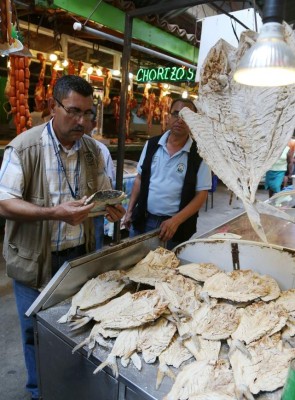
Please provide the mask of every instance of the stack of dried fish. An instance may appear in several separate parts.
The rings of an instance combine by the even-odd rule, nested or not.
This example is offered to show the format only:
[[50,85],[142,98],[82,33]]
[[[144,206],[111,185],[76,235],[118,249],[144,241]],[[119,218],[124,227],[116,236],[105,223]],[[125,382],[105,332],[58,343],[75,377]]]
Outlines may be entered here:
[[[69,312],[58,321],[69,322],[74,330],[91,321],[95,322],[88,338],[78,345],[73,351],[85,346],[90,354],[97,345],[110,349],[108,357],[94,372],[95,374],[106,366],[111,367],[114,375],[118,376],[117,357],[125,368],[131,361],[139,371],[142,367],[142,359],[146,363],[158,362],[157,388],[165,376],[176,381],[164,400],[215,400],[253,399],[259,394],[264,393],[263,399],[269,399],[267,391],[279,397],[286,378],[290,360],[295,357],[295,350],[290,344],[295,333],[294,315],[295,311],[295,289],[281,292],[275,280],[268,276],[263,276],[250,270],[239,270],[227,273],[210,263],[181,265],[173,252],[160,248],[150,253],[134,267],[124,272],[114,271],[99,275],[95,280],[95,292],[90,280],[73,298]],[[132,287],[138,291],[129,292],[130,280],[135,283]],[[145,284],[142,291],[138,284]],[[91,292],[86,291],[90,284]]]
[[[255,194],[262,177],[279,158],[293,133],[295,126],[295,94],[294,85],[279,87],[266,88],[246,86],[236,83],[233,79],[237,64],[247,49],[255,42],[257,34],[247,30],[241,36],[239,47],[235,48],[223,40],[219,40],[215,46],[211,49],[203,65],[200,78],[199,91],[199,97],[196,103],[197,114],[186,108],[181,111],[181,115],[189,127],[197,143],[200,154],[219,178],[242,200],[252,225],[259,236],[263,241],[267,241],[260,219],[259,213],[274,215],[295,222],[292,218],[285,213],[267,204],[256,201]],[[295,34],[290,26],[285,25],[285,37],[288,44],[295,50]]]

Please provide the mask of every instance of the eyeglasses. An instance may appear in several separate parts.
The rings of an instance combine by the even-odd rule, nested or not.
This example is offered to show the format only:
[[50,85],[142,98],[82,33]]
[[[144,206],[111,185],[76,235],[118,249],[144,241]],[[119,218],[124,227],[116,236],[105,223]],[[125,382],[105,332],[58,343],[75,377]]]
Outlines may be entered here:
[[81,118],[82,116],[85,120],[89,121],[93,121],[95,117],[95,114],[90,110],[84,112],[78,109],[74,108],[68,108],[63,105],[58,99],[54,98],[54,99],[66,112],[69,116],[70,117],[77,120]]
[[178,119],[176,118],[180,118],[179,112],[181,111],[174,111],[169,114],[172,116],[172,117]]

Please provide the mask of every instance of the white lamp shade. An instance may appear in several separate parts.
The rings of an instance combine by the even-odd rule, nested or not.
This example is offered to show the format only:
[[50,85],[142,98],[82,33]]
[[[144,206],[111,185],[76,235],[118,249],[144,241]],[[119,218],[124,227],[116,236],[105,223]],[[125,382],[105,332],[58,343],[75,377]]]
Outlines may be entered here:
[[242,84],[254,86],[283,86],[295,83],[295,53],[289,45],[284,41],[283,30],[283,26],[278,23],[271,22],[263,25],[261,32],[255,44],[246,52],[242,58],[234,75],[234,80]]

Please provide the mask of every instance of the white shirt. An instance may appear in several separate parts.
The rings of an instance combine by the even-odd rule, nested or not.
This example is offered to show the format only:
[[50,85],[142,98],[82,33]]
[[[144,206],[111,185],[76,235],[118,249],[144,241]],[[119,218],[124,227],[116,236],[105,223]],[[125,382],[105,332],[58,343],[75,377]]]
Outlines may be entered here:
[[[170,131],[167,131],[160,139],[158,144],[160,145],[153,157],[151,168],[151,173],[147,206],[147,211],[158,216],[169,215],[174,215],[179,211],[179,207],[184,180],[187,168],[187,163],[188,155],[193,140],[189,137],[183,148],[172,156],[168,152],[166,144]],[[202,160],[197,175],[195,191],[209,190],[212,186],[211,170],[206,163]],[[146,143],[141,155],[137,168],[138,173],[141,175],[142,171],[141,167],[145,158],[147,147]]]
[[109,150],[106,145],[105,145],[101,142],[95,139],[95,141],[100,149],[101,149],[102,153],[105,163],[105,171],[107,175],[110,179],[113,187],[115,183],[115,169],[111,155]]

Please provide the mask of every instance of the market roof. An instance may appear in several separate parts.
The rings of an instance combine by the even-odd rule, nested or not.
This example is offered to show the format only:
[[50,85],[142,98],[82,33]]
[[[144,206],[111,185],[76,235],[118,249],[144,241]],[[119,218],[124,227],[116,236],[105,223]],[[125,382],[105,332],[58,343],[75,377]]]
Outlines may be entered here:
[[[77,0],[14,0],[17,17],[28,22],[51,29],[58,35],[65,33],[95,43],[99,41],[85,32],[74,33],[72,24],[77,20],[91,27],[122,38],[124,34],[125,13],[139,12],[143,9],[146,10],[145,15],[136,19],[138,24],[133,24],[133,40],[152,48],[160,48],[162,52],[172,53],[177,57],[186,59],[193,62],[196,55],[195,49],[199,47],[202,21],[205,17],[218,14],[227,14],[234,11],[255,7],[261,15],[265,0],[240,1],[236,0],[226,1],[194,0],[135,0],[131,1],[117,0],[87,0],[81,8],[81,2]],[[285,20],[290,24],[295,22],[295,0],[286,0],[286,7]],[[101,39],[99,44],[121,51],[120,46]],[[162,32],[167,32],[166,36],[159,36],[159,40],[155,41],[153,37]],[[169,37],[177,38],[169,44]]]

